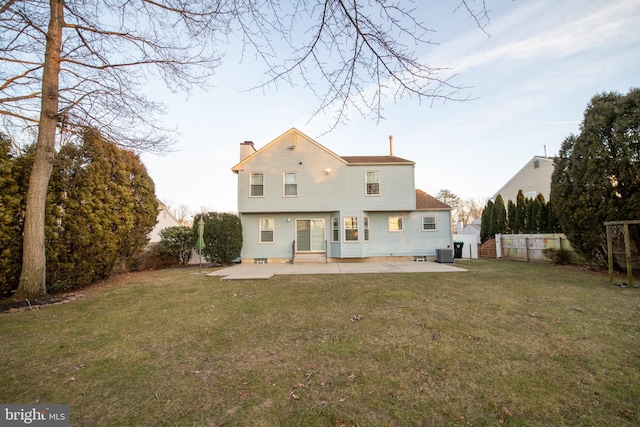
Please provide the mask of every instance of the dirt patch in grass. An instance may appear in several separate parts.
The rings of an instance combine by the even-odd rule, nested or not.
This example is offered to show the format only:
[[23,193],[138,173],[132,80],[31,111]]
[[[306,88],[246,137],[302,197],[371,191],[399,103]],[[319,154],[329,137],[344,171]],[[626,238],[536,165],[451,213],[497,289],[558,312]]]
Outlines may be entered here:
[[73,302],[79,298],[82,294],[64,294],[62,295],[52,295],[32,300],[25,299],[17,300],[6,299],[0,301],[0,313],[11,313],[28,310],[38,310],[46,307]]

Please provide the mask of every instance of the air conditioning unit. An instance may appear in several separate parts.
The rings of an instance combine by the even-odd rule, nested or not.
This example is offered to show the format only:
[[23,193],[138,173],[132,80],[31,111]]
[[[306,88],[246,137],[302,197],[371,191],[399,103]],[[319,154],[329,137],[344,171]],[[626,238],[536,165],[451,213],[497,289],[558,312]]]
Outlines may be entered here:
[[453,263],[454,261],[454,253],[452,249],[436,249],[436,261],[440,263]]

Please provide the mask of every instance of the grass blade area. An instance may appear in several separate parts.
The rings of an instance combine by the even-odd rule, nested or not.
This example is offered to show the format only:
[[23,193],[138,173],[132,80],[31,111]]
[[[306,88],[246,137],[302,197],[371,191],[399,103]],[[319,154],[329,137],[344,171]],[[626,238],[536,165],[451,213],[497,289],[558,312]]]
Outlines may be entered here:
[[36,310],[0,315],[0,346],[2,357],[0,403],[70,403],[72,425],[348,426],[481,425],[539,426],[640,425],[640,289],[626,289],[608,284],[606,275],[552,265],[489,260],[459,262],[467,273],[371,274],[301,276],[279,276],[263,281],[228,281],[192,274],[193,270],[167,270],[124,275],[83,291],[83,296],[73,303]]

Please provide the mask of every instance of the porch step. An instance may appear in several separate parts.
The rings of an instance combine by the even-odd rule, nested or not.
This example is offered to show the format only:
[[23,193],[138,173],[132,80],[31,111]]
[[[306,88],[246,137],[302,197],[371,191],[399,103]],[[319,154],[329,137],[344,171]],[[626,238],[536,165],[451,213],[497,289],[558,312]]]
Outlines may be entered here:
[[299,253],[295,255],[294,264],[323,264],[327,262],[326,255],[325,253],[313,253],[309,254],[307,253],[301,254]]

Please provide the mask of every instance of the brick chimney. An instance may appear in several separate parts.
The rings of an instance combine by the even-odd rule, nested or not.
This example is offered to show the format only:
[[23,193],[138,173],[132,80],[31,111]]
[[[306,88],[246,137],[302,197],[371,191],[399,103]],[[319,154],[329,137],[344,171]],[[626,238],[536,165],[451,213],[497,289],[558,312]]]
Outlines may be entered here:
[[240,161],[242,161],[246,158],[250,156],[252,154],[256,152],[256,150],[252,141],[245,141],[241,143],[240,144]]

